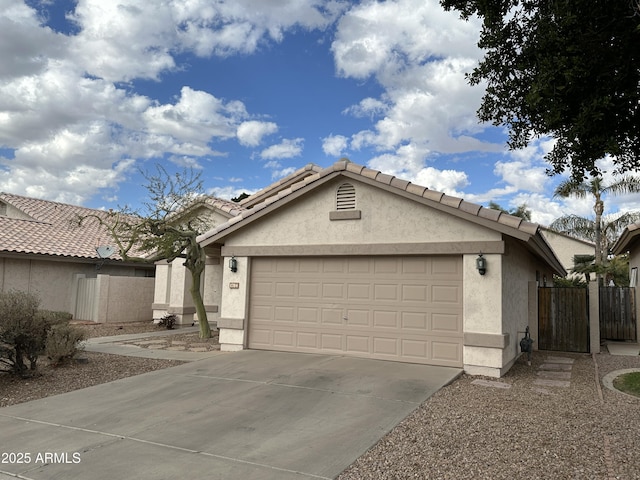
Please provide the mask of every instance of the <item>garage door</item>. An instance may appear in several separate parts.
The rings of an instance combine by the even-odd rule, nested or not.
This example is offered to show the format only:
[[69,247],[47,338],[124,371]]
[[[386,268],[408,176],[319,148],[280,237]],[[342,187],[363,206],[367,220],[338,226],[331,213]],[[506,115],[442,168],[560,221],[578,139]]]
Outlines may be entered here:
[[347,355],[388,360],[458,367],[462,367],[462,259],[458,255],[432,257],[351,257],[254,258],[252,262],[248,330],[248,347],[255,349]]

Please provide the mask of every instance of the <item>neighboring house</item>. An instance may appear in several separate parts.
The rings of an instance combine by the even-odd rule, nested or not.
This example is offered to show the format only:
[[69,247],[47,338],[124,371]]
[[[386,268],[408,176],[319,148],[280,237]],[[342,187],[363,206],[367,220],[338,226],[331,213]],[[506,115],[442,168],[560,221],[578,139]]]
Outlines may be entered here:
[[[322,168],[309,164],[238,203],[232,202],[209,196],[198,199],[190,207],[176,215],[176,224],[195,218],[209,230],[215,228],[241,212],[270,197],[311,175],[317,173]],[[156,263],[156,278],[153,308],[153,319],[159,319],[168,314],[177,315],[177,323],[181,325],[191,325],[197,318],[194,305],[189,291],[191,286],[191,274],[183,265],[179,258],[172,262],[161,261]],[[222,266],[219,255],[208,256],[201,288],[208,322],[215,325],[219,316],[219,307],[221,299]]]
[[[549,229],[545,227],[540,227],[541,232],[553,249],[555,253],[565,269],[569,272],[568,277],[577,277],[583,280],[585,279],[583,274],[572,273],[571,270],[574,266],[574,255],[589,255],[593,256],[595,251],[595,244],[584,240],[578,239],[569,235]],[[552,286],[552,282],[549,282],[548,286]]]
[[107,322],[139,321],[152,319],[151,303],[153,296],[153,277],[155,266],[123,262],[116,253],[108,234],[97,221],[89,219],[79,226],[77,219],[81,216],[93,215],[106,216],[108,212],[0,192],[0,291],[18,290],[36,293],[41,301],[41,308],[72,313],[76,319]]
[[[626,227],[612,248],[612,253],[615,255],[628,254],[629,264],[630,287],[637,287],[638,283],[638,273],[640,269],[640,223],[635,223]],[[640,306],[636,300],[635,304],[636,312],[636,332],[640,331]]]
[[[353,356],[464,368],[469,373],[499,377],[505,373],[519,356],[519,343],[527,326],[537,327],[537,286],[547,279],[567,273],[536,224],[428,189],[342,159],[327,169],[310,168],[302,180],[262,191],[261,202],[244,199],[251,208],[238,211],[232,218],[198,237],[219,272],[204,281],[204,295],[216,295],[220,306],[217,320],[222,350],[231,351],[247,348]],[[486,272],[478,270],[478,259],[486,261]]]

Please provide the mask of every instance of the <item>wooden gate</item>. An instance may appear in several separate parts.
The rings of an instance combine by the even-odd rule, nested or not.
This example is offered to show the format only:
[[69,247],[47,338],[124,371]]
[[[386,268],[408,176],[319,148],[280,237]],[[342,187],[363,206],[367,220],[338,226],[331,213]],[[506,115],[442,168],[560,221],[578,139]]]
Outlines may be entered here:
[[637,337],[637,330],[635,300],[635,288],[631,287],[600,287],[599,291],[600,313],[599,321],[600,327],[600,339],[617,340],[627,340],[636,341]]
[[538,349],[543,350],[574,352],[590,352],[590,341],[588,306],[588,292],[587,288],[565,287],[539,287],[538,292],[538,308],[539,316]]

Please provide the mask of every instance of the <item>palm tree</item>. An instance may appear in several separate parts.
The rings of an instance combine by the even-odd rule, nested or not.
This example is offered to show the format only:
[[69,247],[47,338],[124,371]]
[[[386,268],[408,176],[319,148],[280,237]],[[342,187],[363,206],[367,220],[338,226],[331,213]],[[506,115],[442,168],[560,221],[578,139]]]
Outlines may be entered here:
[[594,270],[600,279],[600,272],[603,266],[603,259],[606,259],[610,245],[615,242],[621,231],[629,224],[640,221],[640,213],[632,212],[616,216],[604,216],[604,203],[603,196],[610,194],[615,195],[634,193],[640,193],[640,177],[630,176],[625,176],[609,185],[604,185],[602,177],[596,177],[588,181],[578,182],[570,179],[558,185],[553,196],[565,198],[572,196],[579,198],[585,198],[591,194],[594,198],[594,210],[595,216],[594,220],[574,215],[568,215],[558,218],[550,225],[551,229],[591,241],[595,242],[595,266]]

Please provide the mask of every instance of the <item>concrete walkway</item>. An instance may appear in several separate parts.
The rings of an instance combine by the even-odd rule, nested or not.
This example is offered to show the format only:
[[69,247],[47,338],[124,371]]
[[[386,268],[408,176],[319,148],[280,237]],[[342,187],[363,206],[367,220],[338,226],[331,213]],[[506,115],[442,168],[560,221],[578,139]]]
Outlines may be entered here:
[[218,479],[330,479],[335,477],[430,396],[461,373],[458,369],[343,357],[248,350],[234,353],[221,353],[174,367],[0,409],[0,428],[3,451],[22,452],[23,458],[0,464],[0,479],[46,480],[57,479],[107,480],[131,478],[142,480],[197,478]]
[[638,343],[620,342],[608,341],[606,344],[607,349],[611,355],[626,356],[636,356],[640,355],[640,346]]
[[194,361],[213,357],[221,354],[221,351],[210,351],[206,352],[173,350],[146,348],[137,345],[127,344],[127,342],[144,339],[163,338],[174,335],[181,334],[198,333],[200,327],[188,327],[184,328],[143,333],[118,335],[105,337],[90,338],[85,343],[85,351],[137,357],[159,359],[165,359],[185,361]]

